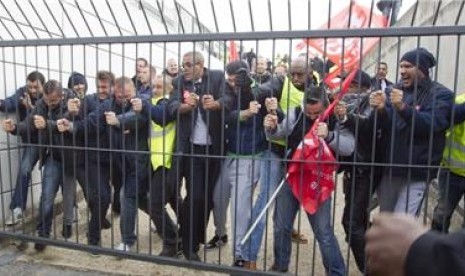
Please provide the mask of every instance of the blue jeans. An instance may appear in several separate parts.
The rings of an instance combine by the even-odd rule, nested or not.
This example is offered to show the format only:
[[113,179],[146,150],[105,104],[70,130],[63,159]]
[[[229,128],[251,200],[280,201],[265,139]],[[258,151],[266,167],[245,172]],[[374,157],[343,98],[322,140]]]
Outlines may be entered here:
[[434,210],[432,225],[432,229],[443,232],[448,233],[450,222],[452,215],[460,200],[465,194],[465,177],[455,174],[451,172],[447,169],[441,169],[438,180],[439,186],[439,197],[437,205]]
[[42,184],[42,189],[41,193],[39,213],[37,229],[39,236],[44,237],[49,237],[51,229],[53,216],[53,211],[54,201],[59,187],[62,182],[62,169],[61,162],[57,161],[50,157],[45,160],[43,167]]
[[[269,199],[274,192],[277,186],[281,181],[284,175],[283,169],[282,158],[277,155],[270,150],[266,150],[263,154],[262,158],[261,169],[260,167],[259,193],[252,209],[252,213],[250,225],[254,222],[267,203]],[[258,224],[247,241],[243,246],[241,251],[243,259],[247,261],[256,261],[258,257],[258,253],[260,249],[262,241],[264,229],[265,229],[266,221],[267,216],[264,216]]]
[[31,178],[31,172],[34,166],[37,162],[39,158],[39,147],[31,146],[25,146],[23,150],[17,176],[15,188],[12,199],[10,205],[10,210],[20,207],[24,211],[26,208],[27,200],[29,183]]
[[[296,215],[300,207],[300,204],[293,194],[288,184],[286,182],[276,199],[274,217],[274,265],[280,271],[287,271],[290,261],[292,243],[291,238],[291,234]],[[321,205],[315,214],[311,215],[307,213],[308,218],[316,239],[317,239],[322,257],[324,267],[327,275],[345,275],[345,264],[336,238],[331,223],[331,199],[328,199]]]

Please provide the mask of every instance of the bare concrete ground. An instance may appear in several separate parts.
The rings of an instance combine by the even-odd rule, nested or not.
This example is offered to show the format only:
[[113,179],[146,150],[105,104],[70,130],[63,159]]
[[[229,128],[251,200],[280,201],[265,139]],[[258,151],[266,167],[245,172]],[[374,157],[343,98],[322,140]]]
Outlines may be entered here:
[[[107,273],[121,275],[217,275],[220,273],[194,270],[177,266],[159,265],[154,263],[124,259],[102,255],[96,256],[86,252],[50,246],[42,253],[36,253],[31,244],[28,249],[22,255],[18,257],[17,261],[29,264],[47,265],[80,271],[92,271],[96,273]],[[313,234],[305,214],[301,212],[296,221],[296,229],[300,226],[301,232],[308,238],[309,243],[305,245],[299,245],[293,244],[293,252],[291,260],[290,273],[304,275],[325,275],[319,251],[314,239]],[[347,245],[344,232],[340,222],[344,203],[341,183],[339,183],[333,197],[333,203],[335,207],[335,232],[344,258],[349,270],[348,275],[360,275],[357,269]],[[137,253],[157,255],[161,249],[161,239],[149,230],[149,220],[146,214],[139,212],[138,221],[138,236]],[[229,266],[233,263],[231,243],[231,238],[230,242],[219,250],[207,251],[201,250],[200,254],[202,259],[208,263]],[[259,262],[257,262],[259,270],[268,270],[273,261],[272,226],[271,216],[269,217],[266,234],[266,239],[262,245]],[[85,234],[87,227],[86,222],[88,218],[85,201],[80,201],[79,206],[79,222],[72,237],[68,242],[86,244]],[[103,247],[108,248],[115,246],[120,242],[119,225],[119,217],[113,217],[109,216],[113,224],[112,229],[102,231]],[[62,215],[56,217],[56,239],[61,239],[61,225]],[[214,236],[214,227],[210,220],[207,239]],[[429,198],[428,214],[436,202],[434,195]],[[228,220],[228,230],[230,224]]]

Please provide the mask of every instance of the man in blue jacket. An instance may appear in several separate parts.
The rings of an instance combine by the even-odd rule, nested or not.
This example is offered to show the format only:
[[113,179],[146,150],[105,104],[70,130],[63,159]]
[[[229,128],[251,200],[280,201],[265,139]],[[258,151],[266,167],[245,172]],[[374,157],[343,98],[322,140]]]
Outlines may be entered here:
[[[28,191],[28,186],[31,176],[31,171],[39,158],[39,154],[38,148],[31,145],[26,145],[23,149],[20,166],[18,170],[15,187],[10,205],[10,210],[12,210],[12,215],[10,219],[6,221],[6,225],[14,225],[20,222],[23,216],[23,211],[25,211],[26,207]],[[18,89],[15,94],[9,97],[4,100],[0,100],[0,112],[16,112],[16,119],[18,122],[23,121],[34,107],[37,100],[41,97],[43,88],[45,81],[43,74],[37,71],[29,73],[26,80],[26,85]],[[26,132],[21,138],[22,142],[30,144],[37,143],[37,137]]]
[[400,61],[400,72],[401,80],[400,87],[386,90],[385,94],[380,91],[372,93],[370,101],[374,107],[377,114],[378,126],[382,127],[383,141],[379,146],[385,149],[382,160],[389,165],[384,168],[380,185],[377,192],[381,211],[404,212],[413,215],[418,215],[427,185],[436,174],[437,170],[434,166],[439,166],[445,144],[445,134],[450,125],[451,110],[453,105],[453,93],[447,88],[431,79],[428,70],[436,65],[436,60],[430,52],[423,48],[418,48],[404,54]]

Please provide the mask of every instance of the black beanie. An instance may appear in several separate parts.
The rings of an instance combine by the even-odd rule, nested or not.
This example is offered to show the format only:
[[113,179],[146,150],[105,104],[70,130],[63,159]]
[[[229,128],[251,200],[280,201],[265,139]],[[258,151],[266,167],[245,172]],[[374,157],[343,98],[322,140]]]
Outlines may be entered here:
[[402,56],[401,61],[407,61],[414,65],[415,66],[427,76],[429,75],[429,69],[435,66],[436,64],[436,60],[431,52],[430,52],[424,48],[420,47],[418,48],[407,52]]
[[88,87],[87,81],[84,75],[80,73],[76,72],[73,72],[69,78],[68,81],[68,88],[72,90],[74,85],[83,84],[85,85],[85,90],[86,92]]

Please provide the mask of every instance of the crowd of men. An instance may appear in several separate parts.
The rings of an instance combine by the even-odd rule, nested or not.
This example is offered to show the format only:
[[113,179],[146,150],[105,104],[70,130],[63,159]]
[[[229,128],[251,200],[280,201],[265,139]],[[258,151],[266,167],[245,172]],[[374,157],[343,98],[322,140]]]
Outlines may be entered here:
[[[0,102],[0,112],[15,112],[16,118],[3,120],[4,131],[19,136],[24,144],[17,180],[10,207],[12,216],[8,224],[21,222],[26,206],[31,171],[38,161],[43,171],[37,229],[39,237],[51,237],[54,200],[60,186],[63,194],[64,213],[62,235],[66,239],[71,238],[76,202],[76,179],[83,191],[90,213],[87,235],[88,245],[101,245],[101,231],[112,226],[105,217],[109,209],[120,215],[121,242],[115,249],[131,251],[137,241],[135,228],[139,209],[148,214],[164,243],[160,256],[177,257],[181,252],[187,260],[202,261],[198,254],[201,243],[208,249],[214,249],[228,242],[226,223],[229,205],[234,265],[256,270],[265,227],[265,218],[260,220],[246,243],[241,243],[247,231],[263,209],[285,175],[286,164],[304,137],[338,92],[329,91],[323,82],[325,70],[312,70],[320,61],[302,56],[275,67],[273,74],[267,70],[267,58],[254,56],[253,73],[249,59],[229,62],[224,71],[205,68],[205,57],[196,51],[184,53],[179,70],[176,59],[169,59],[162,75],[144,58],[136,59],[136,74],[132,79],[125,76],[116,78],[110,71],[99,71],[95,77],[96,92],[89,95],[86,77],[78,72],[71,73],[66,89],[56,80],[46,80],[40,72],[34,71],[27,76],[26,84],[10,97]],[[464,153],[455,151],[457,147],[446,145],[446,139],[453,131],[452,139],[459,146],[464,146],[462,129],[465,121],[464,98],[457,98],[455,105],[453,92],[430,78],[430,69],[436,65],[436,58],[425,48],[417,48],[403,54],[399,62],[400,81],[394,83],[386,80],[388,63],[378,62],[374,78],[359,69],[352,80],[348,91],[327,121],[321,122],[313,128],[318,138],[325,142],[339,159],[345,200],[342,223],[359,271],[366,272],[369,257],[365,255],[365,234],[370,224],[370,200],[376,192],[381,212],[402,212],[418,216],[429,183],[436,175],[441,162],[448,167],[440,173],[441,198],[435,212],[434,229],[447,230],[451,214],[465,189],[447,184],[462,181],[464,176],[463,167],[457,170],[457,163],[465,162]],[[281,272],[289,271],[294,221],[301,204],[286,184],[280,191],[273,206],[274,260],[270,270]],[[327,275],[346,275],[346,265],[333,230],[330,198],[325,200],[314,214],[306,213],[318,244]],[[214,214],[215,236],[207,240],[206,230],[210,213]],[[34,249],[42,251],[47,245],[37,242]],[[167,212],[167,203],[174,210],[175,218]],[[298,234],[297,241],[305,240]]]

